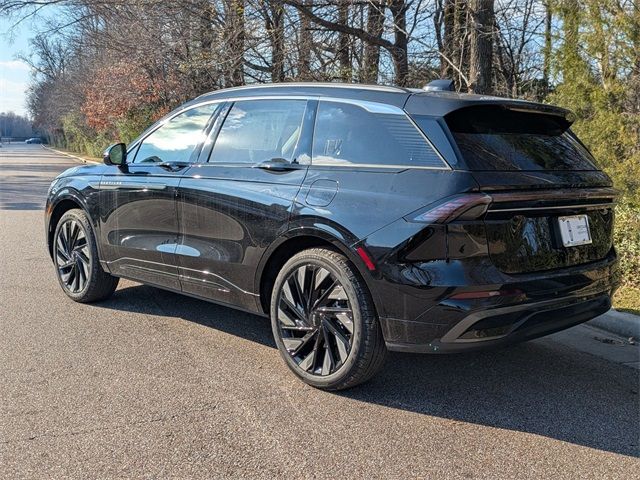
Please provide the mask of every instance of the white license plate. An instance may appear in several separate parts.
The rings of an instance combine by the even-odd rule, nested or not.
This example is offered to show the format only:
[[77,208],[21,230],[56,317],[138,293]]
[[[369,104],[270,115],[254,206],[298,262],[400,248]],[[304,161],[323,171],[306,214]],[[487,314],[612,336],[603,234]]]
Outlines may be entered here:
[[592,240],[590,232],[589,223],[587,215],[577,215],[571,216],[558,217],[558,222],[560,230],[562,242],[565,247],[571,247],[580,245],[591,244]]

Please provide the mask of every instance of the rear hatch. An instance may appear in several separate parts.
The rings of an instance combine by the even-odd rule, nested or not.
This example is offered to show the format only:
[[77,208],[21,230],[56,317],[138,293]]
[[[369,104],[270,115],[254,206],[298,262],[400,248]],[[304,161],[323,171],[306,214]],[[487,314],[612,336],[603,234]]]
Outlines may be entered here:
[[571,122],[567,111],[546,107],[541,109],[533,103],[529,109],[525,103],[517,106],[508,103],[463,107],[448,113],[444,118],[460,162],[456,167],[471,171],[481,190],[493,198],[485,217],[489,253],[494,264],[503,271],[511,274],[555,269],[593,262],[604,258],[611,251],[614,214],[613,209],[616,193],[609,178],[596,167],[589,151],[569,129]]

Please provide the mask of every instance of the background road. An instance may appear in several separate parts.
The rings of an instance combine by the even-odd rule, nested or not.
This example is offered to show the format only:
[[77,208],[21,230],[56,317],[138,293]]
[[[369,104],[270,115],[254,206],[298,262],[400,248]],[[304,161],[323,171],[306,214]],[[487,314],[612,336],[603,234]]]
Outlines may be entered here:
[[78,163],[33,144],[0,147],[0,478],[35,477],[182,477],[203,476],[395,478],[640,478],[638,399],[638,371],[616,362],[618,351],[635,349],[586,326],[499,351],[451,356],[390,355],[383,371],[373,381],[345,393],[325,393],[304,385],[287,370],[274,345],[268,320],[124,280],[111,300],[93,305],[75,304],[62,293],[45,249],[42,207],[48,184],[57,173]]

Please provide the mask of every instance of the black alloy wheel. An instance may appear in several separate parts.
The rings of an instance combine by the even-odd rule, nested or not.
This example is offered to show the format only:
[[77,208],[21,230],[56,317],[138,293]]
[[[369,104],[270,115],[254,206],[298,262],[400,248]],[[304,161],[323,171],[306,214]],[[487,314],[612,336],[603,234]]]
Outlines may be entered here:
[[288,352],[298,367],[305,371],[316,375],[325,376],[335,372],[345,363],[351,350],[353,338],[353,313],[349,301],[339,280],[324,267],[306,263],[290,273],[280,291],[278,310],[278,320],[282,340]]
[[305,382],[316,387],[329,390],[345,389],[368,380],[383,365],[386,349],[371,296],[363,280],[351,262],[339,253],[328,249],[314,248],[297,253],[284,265],[276,279],[272,294],[271,317],[274,336],[280,352],[291,370]]
[[79,209],[72,209],[63,214],[56,226],[52,244],[52,254],[57,273],[57,277],[64,292],[75,301],[84,303],[106,299],[111,296],[117,287],[119,279],[105,272],[100,264],[94,233],[85,212]]

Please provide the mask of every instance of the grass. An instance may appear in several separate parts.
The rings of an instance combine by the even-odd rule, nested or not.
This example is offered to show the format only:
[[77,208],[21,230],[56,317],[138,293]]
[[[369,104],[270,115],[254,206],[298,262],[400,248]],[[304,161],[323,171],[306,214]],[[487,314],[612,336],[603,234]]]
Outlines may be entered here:
[[638,315],[640,315],[640,288],[628,286],[621,286],[614,296],[613,301],[613,307],[617,310]]
[[86,160],[90,160],[95,162],[102,163],[102,159],[100,158],[89,156],[89,155],[76,152],[63,148],[55,146],[50,147],[61,152],[64,152],[82,158]]

